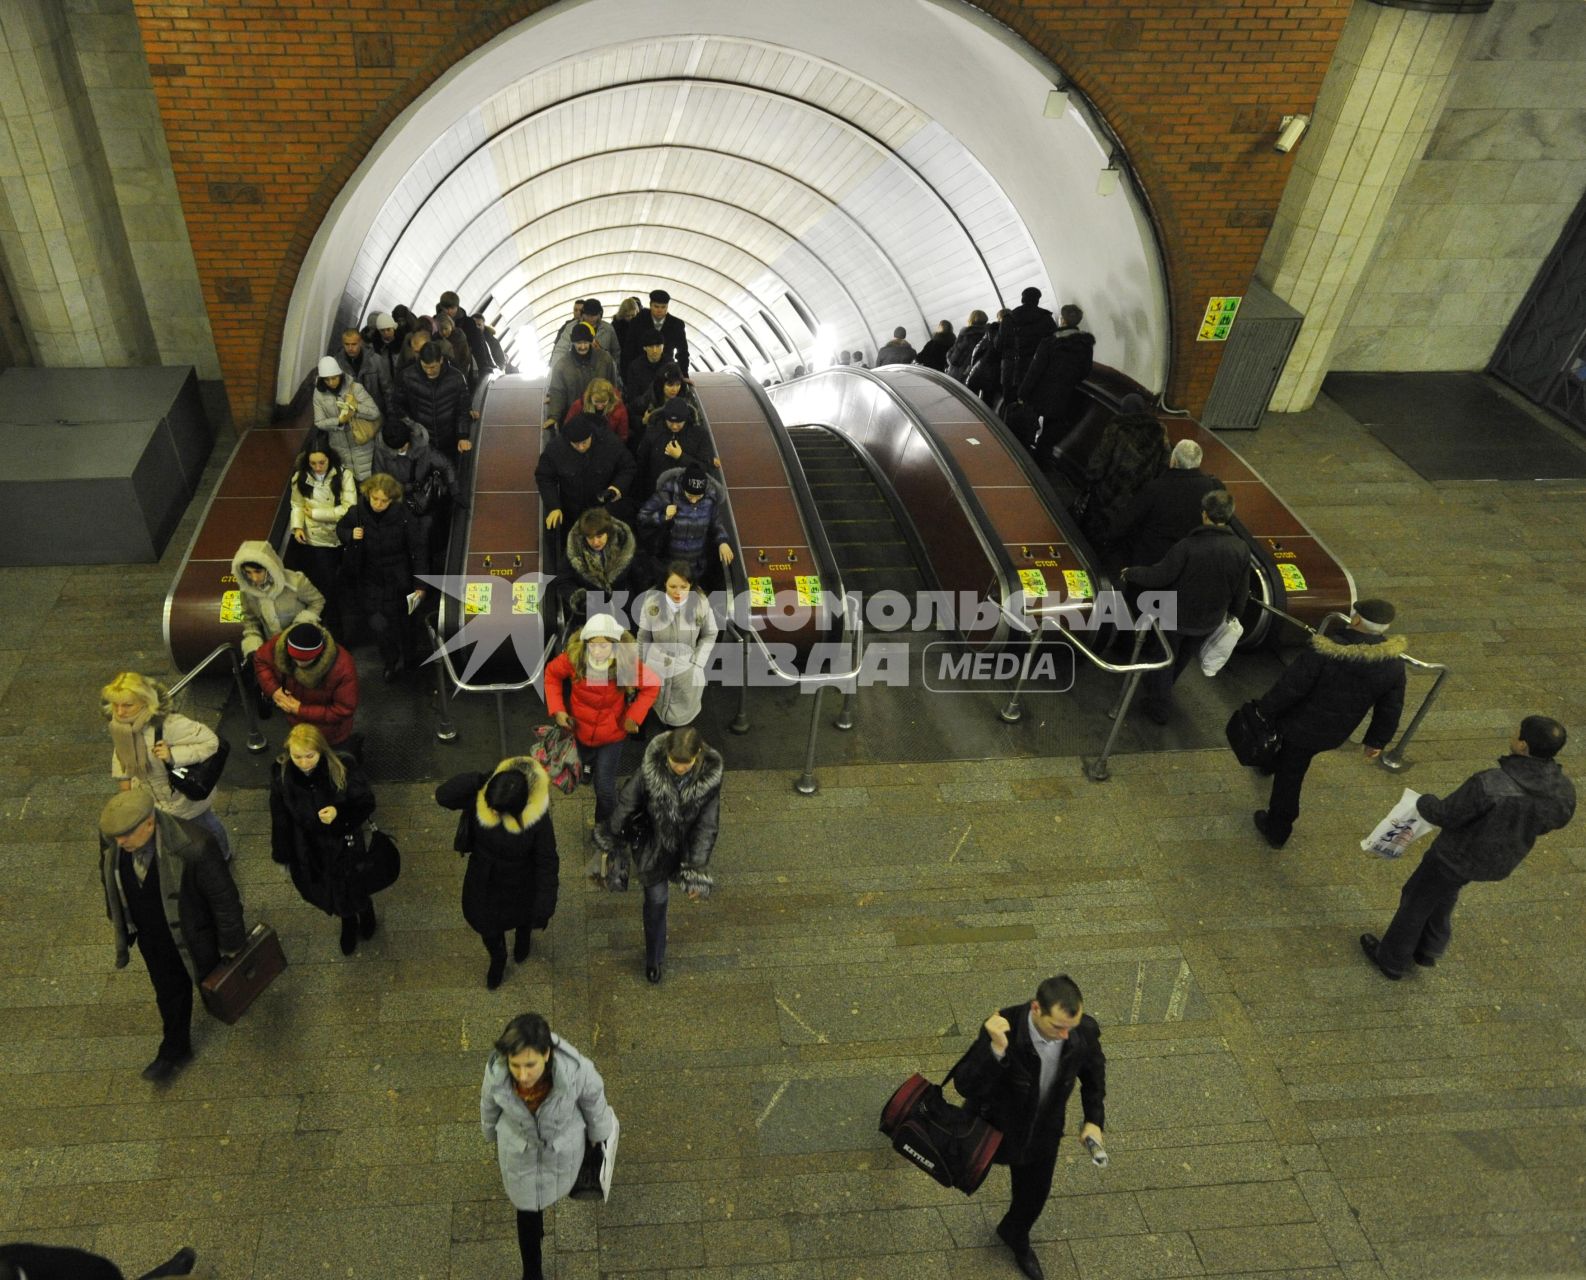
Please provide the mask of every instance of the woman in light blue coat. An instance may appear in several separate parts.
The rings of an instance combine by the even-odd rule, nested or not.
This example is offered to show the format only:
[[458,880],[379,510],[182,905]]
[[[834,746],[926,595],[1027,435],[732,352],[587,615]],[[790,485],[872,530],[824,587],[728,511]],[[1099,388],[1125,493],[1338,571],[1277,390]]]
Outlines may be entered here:
[[546,1020],[535,1012],[515,1016],[502,1033],[486,1066],[481,1092],[481,1122],[485,1137],[495,1145],[506,1192],[517,1211],[517,1230],[525,1280],[542,1280],[541,1248],[544,1210],[573,1190],[588,1144],[608,1141],[617,1124],[605,1097],[603,1081],[595,1066],[564,1040],[552,1034]]

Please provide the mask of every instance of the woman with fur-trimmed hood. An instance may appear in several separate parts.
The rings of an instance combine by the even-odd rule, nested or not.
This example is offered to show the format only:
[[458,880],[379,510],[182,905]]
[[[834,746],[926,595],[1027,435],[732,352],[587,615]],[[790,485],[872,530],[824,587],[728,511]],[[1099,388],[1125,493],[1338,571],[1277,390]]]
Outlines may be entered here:
[[305,572],[287,569],[269,542],[250,540],[241,543],[232,560],[232,571],[238,588],[243,617],[242,656],[247,659],[267,640],[301,622],[317,623],[323,618],[326,598]]
[[552,616],[566,621],[569,629],[582,626],[590,615],[589,592],[597,595],[596,612],[627,608],[627,598],[648,576],[651,562],[639,553],[638,542],[631,525],[614,517],[604,506],[585,510],[569,530],[565,544],[566,566],[551,584],[550,591],[554,604]]
[[638,771],[627,781],[611,821],[611,830],[620,833],[630,817],[642,811],[648,818],[648,829],[633,847],[634,871],[644,888],[643,918],[646,953],[646,977],[652,984],[660,982],[666,951],[669,884],[675,878],[694,900],[708,893],[711,885],[707,869],[719,831],[720,797],[725,765],[720,754],[708,746],[696,728],[683,727],[664,734],[651,741]]
[[434,796],[441,807],[462,812],[454,846],[469,857],[461,894],[464,919],[480,935],[491,958],[485,985],[494,991],[503,980],[507,959],[505,933],[515,929],[513,960],[521,965],[531,954],[531,929],[546,929],[555,911],[558,893],[559,861],[553,825],[549,815],[550,781],[543,767],[530,756],[503,759],[492,773],[464,772],[439,785]]

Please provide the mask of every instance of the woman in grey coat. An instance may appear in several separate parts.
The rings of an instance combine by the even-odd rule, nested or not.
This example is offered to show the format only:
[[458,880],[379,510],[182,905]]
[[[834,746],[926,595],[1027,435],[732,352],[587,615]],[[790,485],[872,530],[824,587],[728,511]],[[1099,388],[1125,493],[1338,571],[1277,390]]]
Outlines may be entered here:
[[662,678],[662,688],[653,709],[660,723],[676,728],[691,723],[700,712],[706,670],[718,635],[718,625],[706,595],[696,587],[694,569],[685,561],[674,561],[667,566],[661,589],[650,591],[642,598],[634,616],[642,661]]
[[331,445],[345,467],[349,467],[360,482],[371,475],[374,440],[381,427],[382,415],[373,398],[361,384],[344,374],[334,356],[325,356],[319,362],[313,396],[314,426],[328,435]]
[[542,1280],[541,1244],[544,1210],[571,1192],[583,1162],[587,1146],[606,1142],[616,1133],[616,1119],[606,1100],[603,1081],[596,1067],[567,1042],[552,1034],[545,1017],[527,1012],[512,1019],[496,1042],[485,1069],[480,1101],[482,1128],[486,1139],[496,1147],[504,1187],[517,1213],[517,1230],[525,1280]]

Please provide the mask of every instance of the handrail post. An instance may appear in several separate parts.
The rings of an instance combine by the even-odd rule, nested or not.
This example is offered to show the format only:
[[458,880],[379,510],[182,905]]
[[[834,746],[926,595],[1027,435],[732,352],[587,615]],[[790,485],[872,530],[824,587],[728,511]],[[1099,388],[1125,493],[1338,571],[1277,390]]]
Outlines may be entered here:
[[1024,660],[1021,664],[1018,677],[1007,704],[999,711],[999,718],[1006,723],[1017,723],[1022,717],[1021,693],[1029,672],[1033,669],[1035,653],[1041,639],[1041,627],[1038,623],[1032,627],[1029,643]]
[[858,681],[863,659],[863,632],[858,620],[858,607],[844,596],[844,619],[852,637],[853,649],[851,665],[855,672],[852,682],[852,687],[843,691],[843,699],[839,713],[833,723],[839,731],[850,731],[855,724],[853,710],[857,700],[859,686]]
[[1404,751],[1429,711],[1432,704],[1437,697],[1449,673],[1445,666],[1438,673],[1431,688],[1426,695],[1408,727],[1404,731],[1399,740],[1390,750],[1384,752],[1379,758],[1382,765],[1392,771],[1398,771],[1405,768]]
[[253,696],[247,687],[242,670],[241,661],[235,650],[228,649],[234,679],[248,727],[246,747],[249,752],[257,753],[265,750],[268,744],[259,724],[257,707]]
[[[1109,719],[1116,720],[1125,709],[1133,692],[1133,687],[1128,679],[1120,690],[1119,696],[1108,712]],[[1130,660],[1131,665],[1139,663],[1147,631],[1137,628]],[[1130,673],[1135,677],[1141,673]]]
[[749,679],[748,667],[749,659],[749,638],[743,631],[738,631],[740,646],[740,682],[738,708],[736,718],[729,724],[729,731],[737,736],[750,732],[751,724],[748,713],[748,701]]
[[[436,738],[441,741],[452,741],[457,738],[458,732],[451,715],[450,704],[450,695],[447,685],[446,663],[442,660],[435,660],[434,664],[436,671],[436,685],[439,704],[439,719],[436,729]],[[425,628],[436,655],[441,657],[441,642],[433,624],[426,620]]]
[[801,775],[794,784],[794,788],[798,793],[806,796],[815,794],[819,788],[814,775],[817,736],[820,723],[820,706],[821,698],[827,686],[823,684],[815,687],[812,696],[812,706],[804,769]]
[[[1135,670],[1129,673],[1114,708],[1109,712],[1112,722],[1100,755],[1086,765],[1087,776],[1093,781],[1106,781],[1110,776],[1109,759],[1126,719],[1134,695],[1144,675],[1143,671]],[[1170,663],[1173,655],[1154,617],[1151,622],[1151,628],[1161,641]],[[1146,632],[1137,630],[1132,662],[1137,662],[1145,640]]]
[[508,755],[508,736],[506,722],[505,694],[498,689],[495,693],[500,752],[497,759],[506,759]]

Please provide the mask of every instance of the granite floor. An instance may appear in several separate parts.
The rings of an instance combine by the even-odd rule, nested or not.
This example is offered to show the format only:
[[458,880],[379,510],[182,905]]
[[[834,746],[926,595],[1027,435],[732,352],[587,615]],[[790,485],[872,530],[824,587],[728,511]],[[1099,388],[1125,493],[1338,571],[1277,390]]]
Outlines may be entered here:
[[[1120,757],[1110,783],[1089,783],[1073,756],[823,768],[816,797],[794,795],[787,770],[731,773],[712,903],[674,903],[670,968],[659,989],[643,982],[637,895],[607,896],[578,877],[592,804],[584,793],[554,803],[564,868],[561,906],[545,940],[497,993],[484,990],[485,954],[457,911],[462,867],[425,783],[381,787],[379,819],[405,849],[403,879],[381,899],[382,930],[350,960],[339,955],[333,923],[303,906],[268,856],[266,799],[255,786],[223,793],[248,912],[280,930],[292,967],[236,1027],[196,1016],[197,1061],[163,1092],[139,1080],[159,1027],[142,965],[116,972],[94,871],[93,816],[108,787],[96,687],[122,666],[164,672],[158,608],[187,531],[161,565],[0,571],[10,608],[0,612],[0,1238],[80,1244],[114,1257],[132,1275],[188,1242],[200,1250],[199,1275],[235,1279],[515,1277],[512,1217],[477,1125],[477,1085],[490,1042],[511,1014],[535,1008],[599,1064],[625,1127],[611,1203],[562,1205],[550,1215],[548,1250],[558,1280],[660,1275],[767,1280],[939,1280],[1018,1275],[991,1231],[1007,1200],[1004,1169],[969,1200],[901,1164],[875,1129],[881,1103],[910,1071],[944,1072],[988,1013],[1059,969],[1076,976],[1109,1055],[1109,1169],[1066,1145],[1037,1246],[1051,1280],[1250,1275],[1361,1279],[1586,1276],[1586,822],[1547,838],[1510,882],[1467,890],[1445,963],[1390,985],[1362,961],[1355,935],[1386,923],[1407,867],[1361,854],[1357,843],[1406,786],[1443,792],[1495,758],[1521,714],[1542,710],[1586,731],[1579,632],[1586,621],[1586,487],[1579,483],[1428,484],[1328,402],[1234,441],[1352,568],[1362,593],[1394,597],[1416,655],[1451,664],[1455,676],[1398,777],[1339,751],[1314,767],[1299,831],[1283,853],[1270,853],[1248,826],[1264,794],[1223,750],[1173,750]],[[489,766],[493,735],[455,743],[456,768]]]

